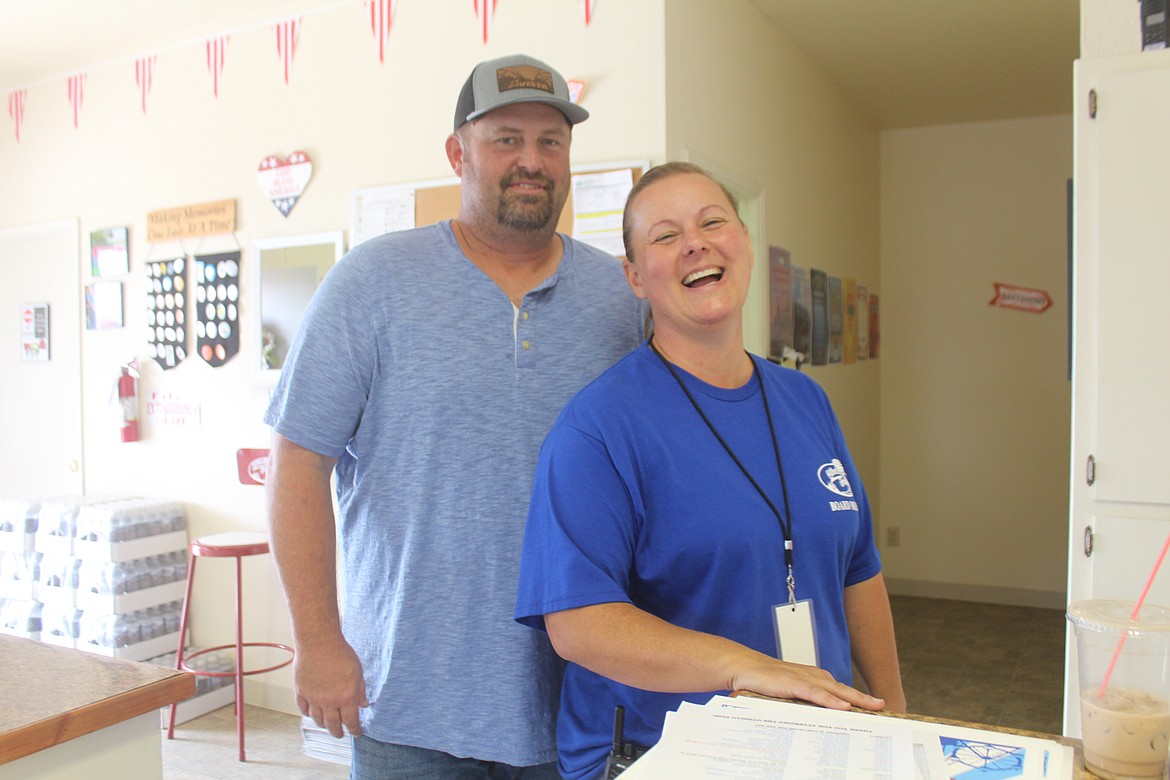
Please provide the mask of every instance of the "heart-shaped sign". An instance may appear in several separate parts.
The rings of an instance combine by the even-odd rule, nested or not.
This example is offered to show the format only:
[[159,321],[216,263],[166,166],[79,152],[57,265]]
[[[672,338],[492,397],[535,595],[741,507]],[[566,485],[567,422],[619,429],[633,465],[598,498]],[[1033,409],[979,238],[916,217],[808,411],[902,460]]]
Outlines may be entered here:
[[273,155],[263,158],[260,163],[257,176],[261,190],[284,216],[287,217],[307,186],[312,174],[312,164],[309,155],[303,151],[294,151],[287,158]]

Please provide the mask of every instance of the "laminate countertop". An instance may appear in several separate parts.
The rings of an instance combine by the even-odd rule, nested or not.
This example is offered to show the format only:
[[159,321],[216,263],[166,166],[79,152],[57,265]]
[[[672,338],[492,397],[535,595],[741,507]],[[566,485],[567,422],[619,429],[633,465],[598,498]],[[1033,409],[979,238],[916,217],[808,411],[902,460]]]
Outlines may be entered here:
[[194,695],[196,678],[189,673],[52,645],[29,639],[0,635],[0,764],[7,763],[144,714]]

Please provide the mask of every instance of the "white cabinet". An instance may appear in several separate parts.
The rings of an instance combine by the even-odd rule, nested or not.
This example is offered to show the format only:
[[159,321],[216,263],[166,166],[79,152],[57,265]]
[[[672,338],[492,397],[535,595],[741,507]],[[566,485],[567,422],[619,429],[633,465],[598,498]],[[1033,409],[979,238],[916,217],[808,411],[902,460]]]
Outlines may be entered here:
[[[1170,294],[1170,50],[1079,62],[1075,65],[1074,162],[1073,399],[1068,600],[1092,598],[1137,599],[1170,531],[1170,322],[1165,301]],[[1079,735],[1075,648],[1069,640],[1066,671],[1065,734]],[[1146,600],[1170,607],[1170,565],[1166,562]]]

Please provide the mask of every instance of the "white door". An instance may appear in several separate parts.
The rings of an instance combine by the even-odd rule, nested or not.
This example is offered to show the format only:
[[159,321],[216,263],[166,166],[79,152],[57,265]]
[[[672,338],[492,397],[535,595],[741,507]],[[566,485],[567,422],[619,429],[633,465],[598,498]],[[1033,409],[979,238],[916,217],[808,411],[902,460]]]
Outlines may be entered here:
[[[1164,299],[1170,287],[1170,143],[1170,51],[1076,63],[1074,210],[1075,226],[1073,425],[1069,575],[1069,601],[1091,598],[1137,599],[1155,566],[1160,549],[1170,533],[1170,355]],[[1075,647],[1070,635],[1066,661],[1065,734],[1080,735]],[[1170,607],[1170,565],[1168,561],[1153,582],[1146,601]]]
[[[83,494],[80,347],[80,293],[79,228],[76,219],[0,231],[0,449],[0,498],[21,499]],[[26,304],[49,304],[49,361],[27,362],[21,346],[21,313]]]

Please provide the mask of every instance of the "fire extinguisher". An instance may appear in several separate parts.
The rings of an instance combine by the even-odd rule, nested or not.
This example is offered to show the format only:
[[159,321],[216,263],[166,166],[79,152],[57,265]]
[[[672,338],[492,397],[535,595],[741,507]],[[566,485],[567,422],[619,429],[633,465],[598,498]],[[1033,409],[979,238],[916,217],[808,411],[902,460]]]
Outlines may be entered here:
[[134,363],[130,364],[121,366],[121,374],[118,380],[117,387],[118,395],[121,407],[121,441],[126,442],[139,441],[137,379],[137,373],[134,369]]

